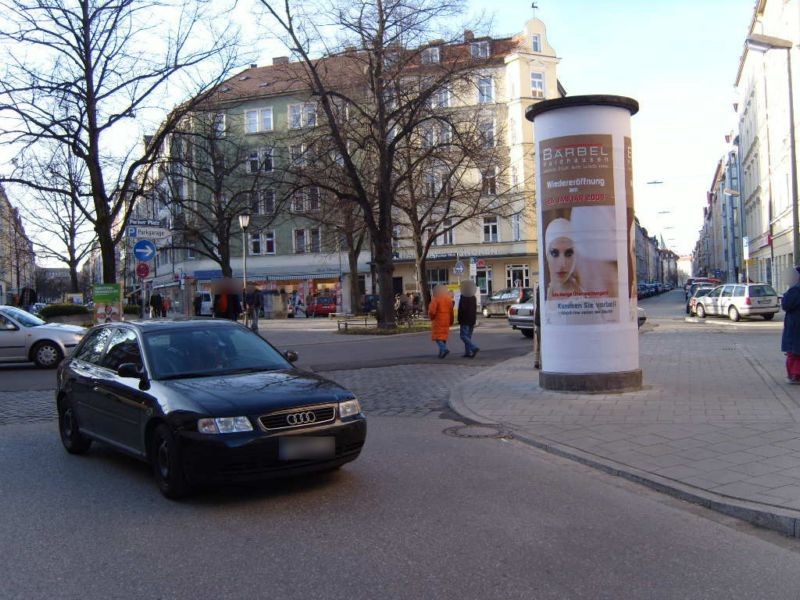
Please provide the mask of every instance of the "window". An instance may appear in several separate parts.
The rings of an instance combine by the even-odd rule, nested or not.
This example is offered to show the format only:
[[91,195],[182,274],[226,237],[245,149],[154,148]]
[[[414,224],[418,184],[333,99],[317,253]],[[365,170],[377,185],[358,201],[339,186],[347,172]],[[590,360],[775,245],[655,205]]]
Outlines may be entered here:
[[301,167],[305,165],[305,153],[306,149],[304,144],[298,144],[296,145],[290,145],[289,148],[290,160],[293,166],[297,166]]
[[445,85],[434,91],[430,99],[430,108],[446,108],[450,106],[450,88]]
[[480,290],[481,294],[491,294],[492,288],[492,270],[491,266],[486,266],[477,268],[476,273],[476,284]]
[[317,253],[321,252],[321,232],[319,228],[313,228],[309,230],[309,236],[310,253]]
[[515,213],[512,217],[512,237],[513,241],[520,241],[522,238],[522,213]]
[[440,62],[440,50],[438,46],[435,46],[424,49],[421,54],[421,60],[422,64],[434,64]]
[[245,111],[245,133],[249,134],[269,131],[273,131],[273,113],[271,107],[264,107],[259,109],[254,109]]
[[103,351],[112,331],[111,327],[107,327],[102,329],[97,330],[85,337],[82,344],[75,354],[76,359],[91,363],[98,364],[103,353]]
[[188,247],[185,249],[186,253],[186,259],[189,260],[195,260],[196,258],[196,254],[195,249],[191,247]]
[[478,126],[482,145],[486,148],[491,148],[495,146],[495,125],[494,120],[486,120],[480,122]]
[[506,265],[506,285],[511,288],[530,287],[529,274],[529,268],[527,264],[513,264],[509,265]]
[[490,51],[490,46],[488,41],[472,42],[470,48],[471,56],[474,58],[488,58]]
[[515,165],[511,167],[511,187],[513,191],[517,191],[519,183],[519,176],[518,167]]
[[533,52],[540,53],[542,50],[541,42],[541,38],[540,34],[532,34],[532,48]]
[[430,148],[434,146],[435,142],[435,138],[434,127],[431,122],[426,122],[420,125],[420,135],[423,148]]
[[496,216],[488,216],[483,218],[483,242],[499,242],[498,229],[498,220]]
[[495,169],[490,169],[483,172],[482,175],[482,191],[483,195],[493,196],[496,195],[497,191],[496,173]]
[[271,172],[273,169],[273,152],[272,148],[262,148],[251,151],[248,156],[247,165],[247,172],[251,174],[262,172]]
[[259,190],[259,210],[256,214],[267,215],[272,215],[275,211],[275,192],[272,190]]
[[531,96],[534,98],[545,98],[545,89],[544,74],[540,72],[531,72]]
[[101,363],[101,366],[116,372],[123,363],[134,363],[138,368],[142,368],[142,361],[141,354],[136,335],[132,330],[126,329],[116,329],[111,337],[106,353]]
[[438,128],[439,138],[439,143],[442,145],[449,145],[452,141],[452,126],[448,123],[441,123]]
[[320,192],[318,187],[311,187],[307,190],[308,212],[319,212],[320,208]]
[[435,237],[432,245],[439,246],[450,245],[454,245],[454,231],[452,228],[452,223],[451,219],[445,219],[438,228],[441,233]]
[[303,191],[295,191],[292,196],[292,212],[297,213],[303,213],[305,210],[305,199]]
[[303,127],[312,127],[316,125],[316,104],[308,102],[310,103],[306,103],[290,104],[288,108],[289,112],[289,129],[297,129]]
[[295,229],[294,232],[294,252],[298,254],[305,253],[306,251],[306,231],[303,229]]
[[275,231],[267,231],[263,233],[263,249],[265,254],[275,254],[276,252]]
[[213,132],[216,137],[224,137],[225,133],[226,125],[226,118],[224,113],[218,113],[214,115],[212,124]]
[[446,286],[449,282],[449,269],[445,268],[436,268],[432,269],[428,269],[427,272],[428,283],[431,288],[441,284]]
[[491,103],[494,101],[493,88],[493,80],[491,76],[484,76],[478,78],[478,103],[481,104]]
[[262,244],[261,235],[258,233],[251,233],[249,237],[250,237],[250,246],[249,250],[251,255],[262,255]]

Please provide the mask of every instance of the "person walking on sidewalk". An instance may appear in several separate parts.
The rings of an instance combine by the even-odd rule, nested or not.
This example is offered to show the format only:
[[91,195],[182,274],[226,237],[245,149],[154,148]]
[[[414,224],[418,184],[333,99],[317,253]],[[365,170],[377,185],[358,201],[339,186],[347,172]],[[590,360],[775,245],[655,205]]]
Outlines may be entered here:
[[463,356],[467,358],[474,358],[480,349],[472,342],[472,336],[476,322],[477,314],[476,286],[472,281],[468,280],[461,283],[461,293],[458,306],[458,318],[460,338],[464,344],[465,349]]
[[792,384],[800,384],[800,267],[796,267],[793,276],[793,285],[783,294],[781,306],[785,313],[784,323],[781,346],[781,351],[786,354],[787,381]]
[[263,305],[261,292],[254,285],[249,284],[245,296],[245,309],[251,330],[258,333],[258,323],[260,311]]
[[453,311],[454,303],[446,286],[442,285],[437,285],[434,290],[434,296],[429,307],[429,317],[431,321],[432,340],[436,343],[439,349],[438,357],[441,359],[446,357],[449,352],[447,346],[447,342],[449,335],[449,328],[454,324],[454,315]]

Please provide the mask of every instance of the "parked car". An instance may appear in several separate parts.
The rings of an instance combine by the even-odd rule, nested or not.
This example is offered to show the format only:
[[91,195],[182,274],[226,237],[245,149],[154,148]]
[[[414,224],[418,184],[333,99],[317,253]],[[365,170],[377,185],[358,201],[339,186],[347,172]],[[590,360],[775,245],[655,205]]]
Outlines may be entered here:
[[65,356],[69,355],[81,340],[86,331],[83,327],[65,324],[49,323],[21,309],[10,306],[0,306],[0,362],[35,362],[39,368],[55,368]]
[[366,435],[366,420],[354,395],[337,384],[316,375],[300,371],[291,366],[298,356],[292,352],[281,353],[246,327],[226,320],[184,319],[102,324],[89,331],[73,355],[59,366],[57,381],[57,403],[60,438],[67,452],[78,455],[87,452],[94,441],[102,441],[116,449],[150,463],[158,487],[169,499],[183,496],[200,484],[265,479],[335,469],[359,457]]
[[213,297],[211,293],[207,291],[202,291],[197,294],[201,297],[200,314],[202,316],[213,316]]
[[780,309],[778,295],[770,285],[763,283],[756,284],[726,284],[715,287],[706,295],[697,299],[695,310],[698,317],[703,318],[709,315],[722,316],[727,316],[733,321],[739,321],[742,317],[760,316],[767,320],[771,320]]
[[[535,306],[533,302],[526,302],[510,306],[508,313],[508,323],[512,329],[520,331],[526,338],[533,338],[534,334],[534,328]],[[637,325],[640,329],[646,321],[647,317],[644,309],[638,306]]]
[[306,317],[315,317],[319,315],[326,316],[330,315],[336,312],[336,300],[334,297],[324,296],[319,296],[314,298],[307,308],[306,313]]
[[37,315],[41,312],[41,310],[47,306],[47,304],[43,302],[38,302],[34,304],[33,304],[31,308],[31,312]]
[[705,296],[715,288],[710,286],[692,285],[693,291],[686,302],[686,314],[693,316],[695,315],[695,308],[698,298]]
[[527,302],[534,295],[534,289],[529,287],[515,287],[503,289],[489,296],[487,300],[483,303],[482,312],[483,316],[487,318],[494,316],[507,316],[509,308],[515,304]]

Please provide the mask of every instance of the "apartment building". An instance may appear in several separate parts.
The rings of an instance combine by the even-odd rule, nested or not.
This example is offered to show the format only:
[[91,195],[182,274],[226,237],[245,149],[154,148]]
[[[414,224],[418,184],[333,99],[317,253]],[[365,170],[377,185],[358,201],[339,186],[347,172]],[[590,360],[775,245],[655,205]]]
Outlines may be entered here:
[[16,303],[19,295],[23,289],[28,288],[33,289],[35,285],[35,254],[32,242],[27,235],[18,210],[10,202],[5,190],[0,185],[0,304],[9,304]]

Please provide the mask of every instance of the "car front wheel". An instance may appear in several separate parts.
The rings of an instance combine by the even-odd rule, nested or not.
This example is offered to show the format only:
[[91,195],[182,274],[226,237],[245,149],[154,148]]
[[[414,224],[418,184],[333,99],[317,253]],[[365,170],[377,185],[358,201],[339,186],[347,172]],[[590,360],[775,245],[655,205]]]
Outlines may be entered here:
[[775,313],[766,313],[762,315],[764,319],[764,320],[769,321],[773,319],[775,315]]
[[697,304],[695,310],[697,317],[701,318],[705,318],[706,314],[706,312],[703,305],[701,304]]
[[167,425],[161,424],[156,427],[153,433],[151,445],[151,460],[154,476],[161,493],[166,497],[172,499],[178,499],[188,494],[189,488],[185,478],[179,454],[179,449],[174,436]]
[[728,314],[730,320],[736,322],[740,321],[740,315],[738,311],[735,307],[731,306],[729,309]]
[[62,444],[68,453],[78,455],[86,453],[92,444],[92,440],[83,435],[80,431],[76,414],[70,400],[65,397],[60,400],[58,404],[59,432]]
[[40,342],[34,346],[32,354],[35,364],[41,368],[55,368],[60,362],[63,357],[61,350],[55,343],[48,341]]

